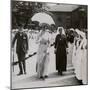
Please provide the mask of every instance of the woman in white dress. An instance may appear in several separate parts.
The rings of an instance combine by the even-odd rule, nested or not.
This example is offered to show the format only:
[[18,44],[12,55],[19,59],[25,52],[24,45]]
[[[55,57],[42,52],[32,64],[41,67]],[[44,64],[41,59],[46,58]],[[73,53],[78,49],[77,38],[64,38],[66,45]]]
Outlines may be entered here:
[[49,36],[49,32],[47,32],[45,26],[43,26],[41,31],[37,38],[37,42],[39,45],[37,53],[37,57],[36,70],[38,78],[40,78],[44,80],[47,76],[48,78],[48,71],[49,57],[49,47],[50,43]]
[[83,39],[79,38],[78,42],[77,40],[77,44],[76,57],[76,62],[75,60],[76,64],[75,62],[76,66],[75,64],[75,70],[76,76],[78,80],[82,80],[82,60],[83,56],[82,58],[83,52],[83,46],[82,48],[83,44]]
[[73,48],[72,57],[72,64],[74,69],[74,73],[76,73],[76,69],[77,65],[76,63],[77,55],[78,44],[79,46],[78,42],[79,44],[79,35],[76,33],[75,35]]
[[85,34],[83,32],[79,31],[79,37],[76,44],[76,58],[74,59],[75,61],[74,60],[74,65],[76,77],[82,84],[87,84],[87,49],[86,48],[87,44],[87,40],[85,38]]
[[73,50],[72,59],[72,63],[75,71],[74,72],[76,73],[77,62],[76,64],[78,58],[77,55],[77,53],[78,55],[77,50],[80,51],[78,49],[79,45],[80,37],[79,33],[77,32],[77,28],[74,33],[75,34],[74,43]]
[[88,56],[87,51],[87,33],[83,41],[83,53],[82,57],[83,55],[82,62],[82,83],[84,84],[88,84],[88,60],[87,56],[88,58],[87,54]]
[[67,38],[68,42],[68,50],[67,59],[67,63],[68,67],[71,67],[72,65],[72,58],[73,54],[74,42],[74,30],[75,29],[71,28],[69,34],[68,33],[69,37],[70,35],[69,40]]
[[88,79],[87,70],[88,72],[87,68],[88,64],[87,57],[87,38],[85,38],[85,33],[79,30],[76,30],[77,34],[78,32],[79,37],[77,36],[75,37],[74,42],[73,53],[72,60],[75,71],[74,71],[76,75],[76,77],[80,82],[82,84],[87,84],[88,82],[88,81],[87,77]]

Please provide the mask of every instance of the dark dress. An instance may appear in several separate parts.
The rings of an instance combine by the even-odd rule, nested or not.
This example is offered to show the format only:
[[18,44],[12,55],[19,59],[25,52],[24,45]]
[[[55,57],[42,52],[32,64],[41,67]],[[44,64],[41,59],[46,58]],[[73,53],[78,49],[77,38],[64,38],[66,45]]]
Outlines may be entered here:
[[74,41],[74,33],[75,32],[71,31],[67,34],[67,39],[69,43],[70,41],[71,45]]
[[56,70],[61,71],[66,71],[67,59],[67,53],[66,52],[67,44],[65,35],[61,35],[59,33],[56,37],[55,41],[56,55]]

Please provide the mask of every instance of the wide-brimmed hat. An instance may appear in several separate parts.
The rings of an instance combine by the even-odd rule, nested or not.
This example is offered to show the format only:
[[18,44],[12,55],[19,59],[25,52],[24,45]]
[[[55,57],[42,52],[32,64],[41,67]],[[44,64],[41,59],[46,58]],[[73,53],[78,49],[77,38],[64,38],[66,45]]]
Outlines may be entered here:
[[42,28],[45,28],[50,29],[50,25],[46,23],[42,23],[38,25]]

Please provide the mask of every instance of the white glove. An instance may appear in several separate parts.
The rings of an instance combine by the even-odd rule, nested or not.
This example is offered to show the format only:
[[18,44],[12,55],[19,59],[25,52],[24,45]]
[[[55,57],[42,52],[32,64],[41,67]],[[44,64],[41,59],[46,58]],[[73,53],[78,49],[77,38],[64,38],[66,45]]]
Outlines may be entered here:
[[47,51],[48,54],[50,52],[50,48],[48,46]]

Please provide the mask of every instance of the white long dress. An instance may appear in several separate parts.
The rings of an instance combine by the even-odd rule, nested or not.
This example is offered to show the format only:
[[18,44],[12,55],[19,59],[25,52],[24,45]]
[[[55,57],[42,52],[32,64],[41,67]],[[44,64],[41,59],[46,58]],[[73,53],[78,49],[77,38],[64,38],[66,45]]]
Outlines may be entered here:
[[68,43],[68,49],[67,60],[67,64],[68,66],[72,66],[72,59],[73,53],[74,43]]
[[82,83],[84,84],[88,84],[88,64],[87,51],[87,39],[84,39],[83,49],[83,53],[82,66]]
[[73,50],[72,55],[72,64],[75,70],[76,65],[75,67],[76,63],[76,46],[78,46],[74,43],[76,43],[76,37],[74,40]]
[[78,42],[79,47],[78,45],[78,47],[76,53],[76,61],[75,70],[76,76],[78,80],[82,80],[82,71],[84,66],[82,66],[83,60],[82,62],[83,58],[83,49],[81,49],[83,46],[84,42],[85,41],[80,39],[81,42],[79,46],[79,42],[79,39]]
[[42,35],[38,37],[40,38],[36,41],[40,44],[39,45],[37,53],[37,60],[36,67],[37,75],[40,79],[41,76],[44,76],[48,74],[48,70],[49,58],[49,42],[50,42],[49,38],[49,34],[50,33],[46,32]]

